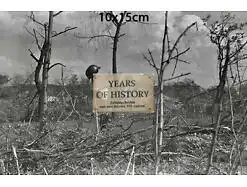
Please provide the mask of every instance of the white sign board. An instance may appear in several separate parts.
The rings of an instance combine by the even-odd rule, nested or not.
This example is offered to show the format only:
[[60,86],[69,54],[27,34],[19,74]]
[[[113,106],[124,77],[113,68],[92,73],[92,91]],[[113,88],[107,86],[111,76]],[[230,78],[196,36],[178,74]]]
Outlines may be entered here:
[[93,82],[93,108],[94,112],[143,112],[154,113],[154,79],[152,75],[138,74],[95,74]]

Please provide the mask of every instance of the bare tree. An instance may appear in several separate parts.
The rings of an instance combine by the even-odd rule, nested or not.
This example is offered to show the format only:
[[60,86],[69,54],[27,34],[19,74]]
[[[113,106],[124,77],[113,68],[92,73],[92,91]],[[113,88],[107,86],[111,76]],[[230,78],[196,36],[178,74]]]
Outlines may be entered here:
[[[190,48],[184,49],[186,50],[179,51],[178,46],[181,40],[185,35],[193,26],[197,26],[197,23],[195,22],[189,25],[178,37],[175,41],[173,45],[171,45],[171,42],[169,38],[169,31],[167,19],[168,19],[168,13],[166,10],[165,15],[165,25],[163,39],[162,44],[161,57],[160,64],[156,63],[154,59],[152,52],[148,49],[148,56],[144,54],[143,53],[144,58],[149,64],[151,66],[154,68],[158,77],[158,84],[156,98],[156,114],[155,137],[155,143],[156,165],[156,171],[155,169],[156,175],[159,171],[159,168],[161,155],[161,151],[160,147],[162,146],[163,138],[164,113],[164,95],[163,91],[164,87],[164,81],[163,77],[165,69],[173,62],[175,62],[174,69],[177,67],[177,63],[179,62],[183,62],[188,63],[187,61],[181,59],[180,57],[184,54],[190,50]],[[188,73],[175,77],[177,78],[183,76],[188,75]],[[173,75],[175,73],[172,73],[172,77]]]
[[37,63],[35,70],[35,82],[37,90],[37,92],[34,97],[38,96],[39,97],[38,108],[38,114],[39,118],[40,126],[39,130],[42,131],[44,126],[46,123],[45,115],[47,108],[47,94],[48,78],[48,74],[51,69],[57,65],[59,65],[64,66],[64,65],[60,63],[56,63],[52,64],[50,62],[51,56],[52,42],[52,38],[56,37],[60,35],[76,28],[77,27],[66,27],[63,31],[59,32],[53,31],[53,21],[54,17],[55,17],[62,13],[62,11],[55,13],[53,11],[49,11],[49,18],[48,23],[43,23],[37,20],[33,12],[31,12],[30,17],[29,15],[30,20],[42,28],[43,33],[42,33],[37,30],[33,28],[31,33],[26,27],[26,30],[32,35],[35,40],[37,46],[40,53],[39,57],[35,56],[33,52],[32,52],[30,48],[29,51],[31,56]]
[[84,36],[76,35],[77,38],[84,39],[88,39],[89,41],[90,42],[95,39],[104,37],[109,39],[112,40],[112,73],[117,73],[117,52],[119,39],[125,35],[125,33],[121,34],[121,28],[128,22],[124,21],[127,11],[125,11],[122,13],[121,14],[121,19],[119,20],[117,19],[115,13],[114,15],[113,11],[107,11],[102,13],[106,14],[110,16],[111,16],[111,21],[114,28],[115,26],[115,30],[113,34],[111,31],[111,25],[107,25],[106,31],[102,34],[95,35],[91,36]]
[[246,23],[242,23],[238,24],[234,16],[230,15],[230,13],[222,13],[220,20],[213,23],[209,26],[206,25],[206,21],[211,17],[207,17],[205,20],[205,25],[209,30],[209,36],[212,44],[214,44],[217,48],[217,54],[218,76],[219,82],[216,90],[216,94],[213,106],[212,121],[215,125],[215,129],[213,133],[212,138],[206,171],[206,174],[208,174],[212,165],[219,131],[221,126],[223,110],[223,98],[225,93],[225,89],[228,73],[234,78],[232,72],[232,66],[238,66],[239,62],[247,58],[247,55],[242,53],[247,43],[246,37],[243,31],[242,31]]
[[[88,39],[88,43],[89,42],[98,38],[106,38],[111,40],[112,41],[111,46],[112,44],[112,73],[114,74],[118,73],[117,66],[117,54],[119,42],[120,38],[121,38],[127,34],[125,33],[121,33],[123,26],[130,22],[130,23],[134,21],[127,21],[125,20],[126,16],[129,13],[126,11],[124,11],[120,13],[121,17],[119,20],[116,18],[120,16],[113,13],[115,12],[111,11],[106,11],[101,13],[103,14],[101,15],[107,15],[111,17],[111,23],[113,24],[106,24],[106,29],[102,32],[104,33],[90,36],[84,36],[76,35],[77,38],[84,39]],[[112,118],[114,118],[114,113],[112,113]],[[113,33],[112,31],[112,26],[114,29]],[[138,23],[143,23],[141,22],[135,22]]]

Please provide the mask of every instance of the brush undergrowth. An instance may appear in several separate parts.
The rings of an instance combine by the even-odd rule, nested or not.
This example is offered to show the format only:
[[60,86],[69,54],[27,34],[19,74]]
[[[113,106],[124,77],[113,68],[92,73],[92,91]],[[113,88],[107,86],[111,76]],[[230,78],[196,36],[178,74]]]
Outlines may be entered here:
[[[94,132],[77,124],[66,126],[66,122],[51,122],[47,125],[46,129],[41,135],[37,134],[36,128],[37,124],[33,123],[5,123],[0,125],[0,159],[3,164],[2,174],[9,175],[14,175],[18,174],[25,175],[29,174],[34,175],[120,175],[126,174],[145,175],[155,174],[155,159],[152,148],[153,142],[151,136],[144,133],[152,128],[137,129],[134,131],[125,130],[121,129],[116,132],[117,125],[111,125],[108,129],[97,136]],[[203,174],[207,159],[207,146],[210,140],[210,135],[191,134],[184,136],[164,139],[163,153],[160,174]],[[13,146],[16,150],[16,158],[13,150]],[[134,154],[131,154],[134,146]]]

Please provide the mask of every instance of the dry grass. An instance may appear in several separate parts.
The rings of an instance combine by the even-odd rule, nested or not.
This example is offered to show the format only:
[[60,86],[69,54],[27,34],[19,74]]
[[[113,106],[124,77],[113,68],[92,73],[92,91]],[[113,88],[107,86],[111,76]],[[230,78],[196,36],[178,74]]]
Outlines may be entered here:
[[[93,120],[85,120],[50,123],[47,126],[47,132],[44,137],[32,144],[38,137],[36,130],[37,123],[6,123],[1,125],[0,134],[0,159],[3,161],[5,169],[4,174],[18,174],[19,171],[21,175],[29,174],[36,175],[55,175],[59,174],[74,175],[122,175],[126,174],[145,175],[154,174],[154,157],[152,151],[152,143],[151,139],[152,127],[152,120],[139,120],[126,130],[129,125],[129,119],[118,119],[115,124],[109,125],[107,133],[103,131],[96,142],[95,125]],[[204,146],[198,145],[196,148],[197,140],[181,138],[186,142],[179,145],[168,144],[166,139],[164,151],[171,151],[164,154],[160,174],[201,174],[206,160],[202,157],[203,153],[198,150]],[[16,150],[16,158],[13,153],[12,145]],[[197,155],[193,158],[187,156],[193,154]],[[176,151],[178,154],[169,155]],[[17,170],[16,160],[19,165]],[[195,149],[190,151],[188,149]],[[135,147],[133,152],[133,146]]]

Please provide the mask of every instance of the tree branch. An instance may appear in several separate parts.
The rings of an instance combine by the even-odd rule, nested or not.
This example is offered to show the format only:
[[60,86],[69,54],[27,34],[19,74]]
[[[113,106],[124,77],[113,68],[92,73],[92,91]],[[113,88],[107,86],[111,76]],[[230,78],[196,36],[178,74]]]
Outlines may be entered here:
[[157,64],[151,63],[153,62],[144,55],[146,54],[143,54],[144,59],[148,62],[150,66],[152,66],[157,72],[158,68],[156,65]]
[[[187,48],[187,49],[179,53],[176,53],[178,54],[172,57],[170,57],[170,60],[178,58],[180,56],[190,50],[190,47]],[[173,48],[176,49],[178,48]]]
[[[161,59],[161,68],[163,66],[164,62],[165,49],[166,37],[168,34],[168,25],[167,21],[168,17],[168,11],[166,11],[165,14],[165,27],[163,37],[162,44]],[[166,62],[169,63],[169,60]]]
[[37,90],[34,95],[28,105],[27,104],[27,108],[28,110],[31,104],[32,104],[34,100],[38,95],[39,92]]
[[111,15],[112,17],[112,23],[117,27],[119,23],[118,22],[118,21],[115,16],[113,12],[114,11],[108,11],[104,12],[107,13]]
[[60,63],[56,63],[52,65],[48,68],[48,71],[53,68],[53,67],[57,65],[62,65],[60,66],[66,67],[64,64]]
[[120,20],[119,22],[119,26],[120,25],[124,24],[123,21],[127,12],[128,11],[123,11],[125,12],[121,15],[123,15]]
[[187,64],[189,64],[191,63],[185,60],[179,59],[177,59],[178,61],[183,62]]
[[33,33],[32,32],[28,30],[26,26],[24,26],[25,30],[32,36],[35,37]]
[[147,58],[147,57],[144,53],[143,55],[144,59],[149,63],[149,65],[153,67],[157,73],[158,75],[159,69],[156,64],[153,57],[152,53],[148,48],[149,55],[151,59],[151,60]]
[[53,17],[55,17],[62,13],[64,11],[60,11],[54,14],[53,13]]
[[41,50],[41,46],[39,44],[38,40],[35,29],[33,29],[34,35],[35,40],[39,50]]
[[28,49],[30,53],[30,55],[36,62],[40,63],[40,60],[35,56],[31,50],[32,49]]
[[183,73],[177,76],[167,79],[162,80],[164,81],[164,82],[176,79],[181,77],[186,76],[192,74],[189,72],[187,73]]
[[[135,21],[131,21],[133,20],[129,21],[128,22],[129,23],[133,23],[147,25],[157,25],[160,23],[153,23],[147,22]],[[126,24],[127,22],[126,22],[125,21],[122,25]]]
[[168,60],[169,59],[170,59],[172,55],[173,52],[177,46],[182,37],[185,35],[188,30],[194,26],[197,26],[197,22],[194,22],[190,25],[180,34],[172,48],[169,54]]
[[233,57],[241,51],[247,43],[247,41],[239,47],[233,54],[231,54],[229,58],[232,58]]
[[122,38],[120,37],[127,35],[124,33],[120,35],[119,34],[118,38]]
[[87,39],[91,40],[99,37],[108,37],[112,39],[114,39],[114,37],[109,35],[107,35],[101,34],[103,35],[98,35],[86,37],[87,36],[83,37],[85,36],[77,36],[79,35],[75,36],[80,39]]
[[34,15],[33,11],[31,11],[31,14],[32,15],[28,16],[31,20],[40,25],[43,27],[45,27],[45,24],[44,24],[40,22],[35,19],[35,15]]
[[174,68],[172,74],[172,78],[174,75],[175,71],[177,67],[178,61],[178,50],[179,49],[175,48],[177,53],[176,57],[177,55],[176,59],[175,57],[176,60]]
[[44,37],[40,32],[36,31],[43,39],[45,39],[45,35]]
[[149,54],[151,58],[153,64],[155,64],[155,62],[153,58],[153,56],[150,50],[148,49]]
[[68,32],[68,31],[76,29],[78,27],[71,27],[73,28],[69,27],[66,27],[65,30],[60,32],[53,35],[52,37],[55,37],[64,33]]

